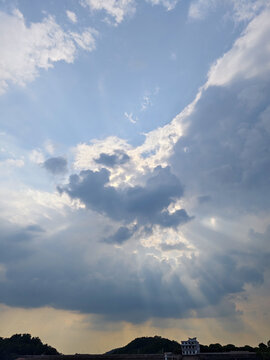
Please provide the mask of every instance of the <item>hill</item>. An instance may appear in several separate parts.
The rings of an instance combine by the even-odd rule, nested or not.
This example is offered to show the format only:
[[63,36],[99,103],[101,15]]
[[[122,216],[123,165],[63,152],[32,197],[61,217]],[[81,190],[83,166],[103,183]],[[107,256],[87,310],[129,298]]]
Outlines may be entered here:
[[48,355],[59,355],[58,351],[54,348],[46,344],[43,344],[38,337],[33,337],[29,334],[16,334],[8,338],[4,338],[0,337],[0,360],[11,360],[23,355],[39,355],[43,354]]
[[155,336],[153,337],[145,337],[137,338],[130,342],[130,343],[123,347],[112,350],[106,354],[157,354],[166,352],[181,353],[181,347],[179,343],[159,336]]

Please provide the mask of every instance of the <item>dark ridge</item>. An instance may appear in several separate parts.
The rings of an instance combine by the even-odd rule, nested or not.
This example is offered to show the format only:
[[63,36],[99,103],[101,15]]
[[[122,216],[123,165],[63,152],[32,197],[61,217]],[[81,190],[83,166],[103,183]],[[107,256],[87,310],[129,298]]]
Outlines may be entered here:
[[0,337],[0,360],[12,360],[25,355],[59,355],[58,351],[54,348],[46,344],[43,344],[38,337],[33,337],[29,334],[16,334],[8,338],[4,338]]
[[143,337],[135,339],[125,346],[120,348],[114,349],[108,352],[107,354],[162,354],[165,352],[171,352],[177,354],[181,354],[181,347],[179,343],[159,336],[152,337]]

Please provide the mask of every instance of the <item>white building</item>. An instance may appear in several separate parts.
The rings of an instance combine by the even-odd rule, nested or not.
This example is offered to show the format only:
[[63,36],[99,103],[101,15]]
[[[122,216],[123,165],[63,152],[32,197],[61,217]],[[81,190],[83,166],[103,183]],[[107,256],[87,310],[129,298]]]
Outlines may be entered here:
[[199,343],[196,338],[190,338],[186,341],[181,341],[182,356],[183,355],[195,355],[200,353],[200,347]]

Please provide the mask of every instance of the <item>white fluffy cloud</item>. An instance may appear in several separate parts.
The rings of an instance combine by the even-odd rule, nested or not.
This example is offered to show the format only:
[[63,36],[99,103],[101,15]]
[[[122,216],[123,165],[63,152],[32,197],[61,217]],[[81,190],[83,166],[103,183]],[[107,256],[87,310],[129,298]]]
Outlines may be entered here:
[[196,0],[191,3],[189,10],[189,17],[193,19],[200,19],[204,18],[208,10],[213,7],[215,3],[215,0],[207,1],[209,0]]
[[234,19],[237,21],[243,21],[252,19],[256,14],[266,6],[267,6],[267,1],[263,0],[232,0],[233,4],[234,12]]
[[75,13],[69,10],[68,11],[67,9],[66,14],[69,20],[73,23],[77,23],[77,17]]
[[30,152],[29,156],[29,160],[34,163],[39,164],[43,163],[45,160],[44,155],[40,149],[34,149]]
[[81,4],[90,8],[90,10],[95,11],[102,10],[106,12],[107,14],[113,18],[116,25],[122,22],[124,18],[128,15],[133,13],[135,10],[135,1],[133,0],[82,0]]
[[[104,11],[109,17],[113,18],[114,25],[119,25],[127,16],[135,13],[136,9],[136,5],[137,1],[135,0],[81,0],[81,3],[84,7],[88,7],[92,11]],[[148,3],[155,5],[160,5],[166,8],[167,11],[171,10],[175,7],[179,0],[144,0]],[[105,18],[106,21],[110,22],[110,18]]]
[[[233,18],[236,22],[248,20],[252,19],[261,9],[267,5],[267,1],[261,0],[227,0],[226,5],[232,6],[233,14]],[[221,0],[194,0],[191,4],[189,10],[189,17],[193,19],[202,19],[206,17],[209,12],[216,8],[220,4],[224,5],[224,2]]]
[[92,51],[95,49],[96,45],[95,37],[99,34],[98,33],[96,30],[92,29],[87,29],[87,30],[81,33],[77,33],[73,32],[70,33],[71,38],[73,39],[77,46],[78,46],[84,50],[88,51]]
[[64,32],[64,30],[56,23],[55,19],[51,16],[46,17],[42,22],[36,23],[31,23],[28,27],[23,16],[19,10],[15,10],[12,15],[0,11],[0,31],[1,35],[0,40],[1,55],[0,62],[0,93],[4,93],[7,89],[10,83],[17,84],[22,86],[36,78],[40,69],[48,69],[52,67],[55,62],[62,61],[69,63],[73,62],[78,47],[91,52],[95,47],[95,38],[96,32],[89,28],[81,34]]
[[256,76],[261,76],[265,77],[270,71],[270,48],[267,44],[270,37],[270,24],[269,20],[270,14],[270,8],[268,8],[264,11],[253,20],[250,23],[240,38],[237,39],[231,50],[218,60],[211,68],[209,72],[207,86],[216,85],[225,85],[236,79],[242,78],[243,79],[250,79]]
[[151,3],[153,5],[163,5],[168,11],[173,9],[179,1],[180,0],[147,0],[147,2]]
[[3,161],[0,161],[0,166],[1,166],[5,165],[3,166],[19,167],[19,168],[24,166],[24,160],[22,159],[15,159],[9,158],[11,159],[7,159]]

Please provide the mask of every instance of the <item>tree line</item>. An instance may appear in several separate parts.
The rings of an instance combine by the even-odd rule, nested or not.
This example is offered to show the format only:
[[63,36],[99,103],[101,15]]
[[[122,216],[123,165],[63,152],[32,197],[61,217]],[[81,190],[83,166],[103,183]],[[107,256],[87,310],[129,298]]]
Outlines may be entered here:
[[[43,344],[39,337],[33,337],[29,334],[16,334],[8,338],[4,338],[0,337],[0,360],[13,360],[23,355],[57,355],[59,354],[57,350],[47,344]],[[112,350],[108,353],[113,354],[161,354],[165,352],[171,352],[177,354],[181,354],[181,346],[178,342],[157,336],[152,337],[144,337],[136,338],[124,347]],[[238,347],[232,344],[222,345],[218,343],[207,345],[200,345],[200,349],[202,353],[224,352],[237,351],[243,351],[256,352],[258,356],[264,360],[270,360],[270,339],[267,344],[261,343],[256,347],[254,347],[247,345],[240,347]]]
[[8,338],[4,338],[0,337],[0,360],[12,360],[22,355],[55,355],[59,354],[56,349],[46,344],[43,344],[39,337],[33,337],[29,334],[16,334]]
[[[158,336],[152,337],[143,337],[137,338],[130,342],[130,343],[123,347],[112,350],[108,353],[113,354],[160,354],[166,352],[171,352],[177,354],[181,354],[181,346],[178,342],[174,341]],[[239,347],[232,344],[222,345],[218,343],[207,345],[200,345],[200,349],[201,353],[229,352],[234,351],[243,351],[256,352],[258,356],[266,360],[270,360],[270,339],[267,344],[261,343],[256,347],[254,347],[247,345]]]
[[206,345],[200,345],[200,350],[202,353],[221,352],[240,351],[244,351],[255,352],[259,355],[265,359],[270,359],[270,340],[266,343],[268,344],[260,343],[257,347],[253,347],[248,345],[238,347],[232,344],[222,345],[218,343],[214,344]]

